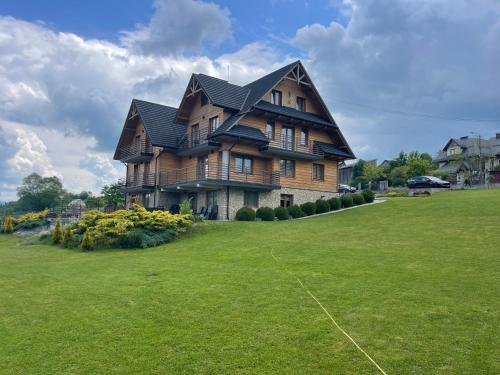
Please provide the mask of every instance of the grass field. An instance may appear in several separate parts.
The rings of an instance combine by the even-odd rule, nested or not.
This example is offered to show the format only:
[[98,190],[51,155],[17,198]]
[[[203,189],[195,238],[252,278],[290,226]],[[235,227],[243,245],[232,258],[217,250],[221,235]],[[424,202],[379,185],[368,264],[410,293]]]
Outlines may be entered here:
[[377,369],[332,323],[318,305],[285,269],[296,275],[361,347],[389,374],[500,374],[500,190],[440,193],[428,198],[402,198],[345,212],[298,221],[267,223],[208,223],[192,235],[175,243],[153,249],[86,253],[39,245],[30,245],[15,237],[0,236],[0,372],[8,374],[198,373],[282,373],[377,374]]

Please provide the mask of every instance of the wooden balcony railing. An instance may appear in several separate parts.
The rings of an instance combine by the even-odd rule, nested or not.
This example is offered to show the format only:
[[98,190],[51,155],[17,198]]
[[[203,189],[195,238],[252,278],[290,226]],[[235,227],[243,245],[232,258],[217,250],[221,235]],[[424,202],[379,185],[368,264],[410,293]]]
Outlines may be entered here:
[[153,173],[138,173],[140,174],[127,176],[127,177],[124,182],[125,182],[125,187],[128,188],[135,187],[150,186],[154,186],[155,184],[155,174]]
[[169,185],[201,181],[232,182],[271,185],[279,185],[280,179],[279,171],[275,172],[268,170],[256,169],[248,170],[240,169],[235,166],[231,166],[221,163],[202,163],[194,167],[163,171],[160,172],[159,181],[159,185]]
[[121,159],[122,161],[135,159],[139,158],[152,157],[153,153],[152,146],[149,140],[145,139],[141,139],[140,141],[135,141],[128,145],[122,146],[120,150]]
[[274,140],[270,139],[269,142],[268,147],[276,148],[289,151],[317,155],[321,155],[323,154],[321,149],[311,141],[308,140],[304,145],[294,139],[290,139],[290,137],[282,136],[278,139]]
[[208,136],[211,132],[208,128],[199,129],[195,130],[192,129],[178,141],[178,147],[181,149],[186,149],[195,147],[209,142]]

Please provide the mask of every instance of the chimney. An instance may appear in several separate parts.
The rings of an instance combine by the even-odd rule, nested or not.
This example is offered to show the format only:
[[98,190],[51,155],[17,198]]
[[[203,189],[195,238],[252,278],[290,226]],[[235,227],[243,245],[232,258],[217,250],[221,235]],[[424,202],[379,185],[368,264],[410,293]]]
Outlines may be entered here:
[[497,140],[500,139],[500,133],[496,133],[496,138]]

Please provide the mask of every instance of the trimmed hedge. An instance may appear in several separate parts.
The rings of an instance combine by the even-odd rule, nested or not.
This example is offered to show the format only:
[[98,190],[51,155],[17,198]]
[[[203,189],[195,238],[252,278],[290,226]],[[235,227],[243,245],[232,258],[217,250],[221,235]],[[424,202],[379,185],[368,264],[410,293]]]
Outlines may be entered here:
[[328,200],[328,202],[330,207],[330,211],[334,211],[340,209],[341,207],[341,203],[340,198],[336,197],[333,197]]
[[263,221],[274,221],[275,215],[275,214],[274,210],[270,207],[261,207],[257,209],[256,214],[255,216]]
[[293,205],[288,208],[288,212],[291,217],[295,219],[295,218],[299,218],[305,216],[304,212],[302,210],[299,205]]
[[354,193],[356,194],[352,194],[353,204],[356,205],[361,205],[365,203],[363,196],[361,193]]
[[325,213],[330,211],[330,207],[329,202],[323,199],[319,199],[315,202],[316,206],[316,212],[317,214],[321,213]]
[[341,207],[344,208],[352,207],[353,205],[353,199],[351,195],[350,194],[346,194],[346,195],[341,196]]
[[366,203],[371,203],[374,201],[375,195],[371,189],[365,189],[360,193],[362,194],[364,199]]
[[236,220],[239,221],[254,221],[255,219],[255,211],[251,208],[246,206],[239,209],[236,214]]
[[283,207],[278,207],[274,209],[274,211],[275,215],[278,220],[288,220],[289,218],[289,213],[287,208]]
[[316,204],[313,202],[306,202],[300,206],[301,209],[307,217],[308,216],[315,214],[316,210]]

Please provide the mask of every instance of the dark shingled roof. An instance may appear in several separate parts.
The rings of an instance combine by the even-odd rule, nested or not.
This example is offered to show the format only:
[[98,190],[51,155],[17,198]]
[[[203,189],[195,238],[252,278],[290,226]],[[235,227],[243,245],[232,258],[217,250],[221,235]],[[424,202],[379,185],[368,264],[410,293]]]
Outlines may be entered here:
[[262,100],[256,104],[254,108],[273,113],[289,117],[314,123],[321,125],[332,127],[337,127],[329,121],[317,115],[307,112],[299,111],[293,108],[282,106],[276,105],[266,101]]
[[206,94],[215,105],[239,111],[242,107],[250,91],[248,88],[232,84],[224,80],[216,78],[203,74],[194,74],[197,80]]
[[349,158],[353,158],[354,156],[353,154],[345,151],[343,151],[336,146],[332,144],[322,142],[318,141],[314,141],[315,144],[326,154],[328,154],[341,157]]
[[270,141],[267,138],[259,129],[252,127],[238,124],[233,127],[229,130],[222,134],[238,137],[255,140],[260,141],[267,143]]
[[242,113],[248,111],[258,101],[272,88],[277,85],[284,76],[289,73],[292,69],[299,61],[296,61],[279,69],[246,85],[246,88],[250,89],[250,93],[242,109]]
[[177,140],[185,134],[187,126],[175,123],[174,120],[177,112],[177,108],[162,105],[136,99],[132,99],[142,120],[147,133],[151,140],[152,145],[156,146],[177,148]]

